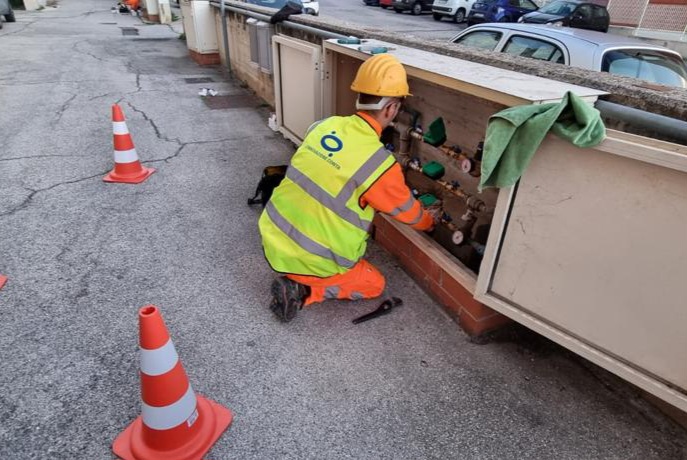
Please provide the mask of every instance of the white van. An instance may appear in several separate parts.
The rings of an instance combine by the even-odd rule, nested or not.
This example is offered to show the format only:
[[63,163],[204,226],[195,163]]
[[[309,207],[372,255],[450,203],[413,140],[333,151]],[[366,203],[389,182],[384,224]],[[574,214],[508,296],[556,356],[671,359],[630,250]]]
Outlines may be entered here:
[[434,20],[439,21],[445,17],[449,18],[457,23],[465,22],[464,21],[476,0],[435,0],[432,7],[432,12]]

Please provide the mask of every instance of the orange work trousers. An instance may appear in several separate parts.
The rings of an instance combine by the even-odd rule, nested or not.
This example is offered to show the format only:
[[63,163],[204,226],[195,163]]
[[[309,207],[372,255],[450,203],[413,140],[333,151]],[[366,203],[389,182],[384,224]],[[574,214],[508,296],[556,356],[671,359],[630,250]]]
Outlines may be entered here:
[[356,300],[379,297],[383,292],[385,287],[385,278],[374,266],[362,258],[355,266],[345,273],[325,278],[293,274],[285,275],[291,280],[310,287],[311,293],[305,301],[304,306],[308,306],[329,299],[343,299]]

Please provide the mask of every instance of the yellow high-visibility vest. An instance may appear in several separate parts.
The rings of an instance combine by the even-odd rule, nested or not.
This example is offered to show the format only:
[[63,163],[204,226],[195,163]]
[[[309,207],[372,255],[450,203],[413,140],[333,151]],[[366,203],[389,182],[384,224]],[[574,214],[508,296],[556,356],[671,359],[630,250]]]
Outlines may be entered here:
[[396,162],[393,155],[383,147],[374,129],[358,115],[345,117],[330,117],[311,127],[303,143],[294,155],[281,184],[275,189],[260,218],[259,225],[265,255],[272,268],[277,272],[324,277],[344,273],[354,266],[364,254],[374,213],[372,207],[360,208],[359,199],[378,178]]

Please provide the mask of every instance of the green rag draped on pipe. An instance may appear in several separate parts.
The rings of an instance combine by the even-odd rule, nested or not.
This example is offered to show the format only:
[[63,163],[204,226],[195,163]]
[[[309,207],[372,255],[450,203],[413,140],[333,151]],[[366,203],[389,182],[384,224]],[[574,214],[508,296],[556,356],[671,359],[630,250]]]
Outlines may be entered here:
[[598,145],[605,137],[605,127],[598,110],[573,93],[567,91],[561,102],[536,105],[526,105],[509,108],[497,113],[490,118],[486,133],[482,163],[479,190],[490,187],[506,187],[514,185],[521,176],[541,143],[549,131],[579,147],[586,148]]

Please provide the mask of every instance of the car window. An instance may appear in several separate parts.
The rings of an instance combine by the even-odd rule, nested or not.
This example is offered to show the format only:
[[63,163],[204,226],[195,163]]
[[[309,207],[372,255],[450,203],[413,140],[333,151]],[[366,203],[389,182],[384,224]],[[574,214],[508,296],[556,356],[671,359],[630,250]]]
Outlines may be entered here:
[[608,14],[607,9],[599,6],[593,6],[592,9],[592,13],[594,18],[604,18],[608,17]]
[[566,16],[570,14],[574,9],[577,4],[563,1],[555,1],[542,7],[539,11],[542,13],[560,16]]
[[602,60],[602,70],[614,74],[632,77],[670,86],[687,87],[687,69],[683,61],[672,55],[650,50],[626,49],[628,50],[613,50],[606,53]]
[[521,8],[532,11],[537,10],[538,8],[536,4],[529,0],[520,0],[520,8]]
[[490,31],[476,31],[466,34],[453,42],[471,47],[488,50],[494,50],[496,47],[502,36],[502,32]]
[[518,36],[512,36],[505,45],[503,52],[514,55],[528,57],[536,59],[560,63],[564,63],[564,56],[562,50],[555,44],[541,40],[528,37]]
[[580,5],[575,12],[575,16],[579,18],[584,20],[588,20],[591,19],[592,15],[592,9],[591,5]]

